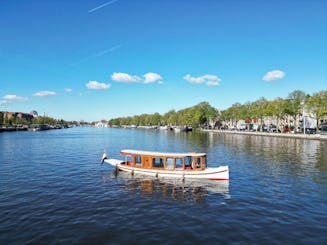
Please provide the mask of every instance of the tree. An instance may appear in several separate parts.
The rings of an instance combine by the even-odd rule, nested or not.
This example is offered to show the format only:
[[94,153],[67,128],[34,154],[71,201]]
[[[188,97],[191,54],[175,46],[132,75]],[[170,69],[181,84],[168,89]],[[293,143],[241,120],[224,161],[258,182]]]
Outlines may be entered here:
[[294,126],[297,127],[298,117],[301,113],[306,96],[305,92],[304,92],[300,90],[296,90],[288,94],[286,106],[286,108],[285,108],[288,115],[292,116],[295,121]]
[[319,131],[319,123],[321,119],[325,116],[327,116],[327,90],[324,90],[313,94],[312,96],[307,99],[307,103],[306,103],[308,107],[314,115],[316,119],[317,125],[317,131]]
[[280,120],[284,117],[285,113],[285,100],[279,97],[278,96],[275,100],[268,102],[267,107],[267,115],[269,115],[275,117],[277,122],[277,126],[276,124],[277,129],[280,129]]
[[178,117],[177,119],[177,114],[175,110],[171,110],[165,114],[164,115],[163,117],[165,118],[166,124],[171,125],[176,125],[177,123]]
[[267,114],[267,108],[268,102],[263,96],[253,103],[253,105],[254,113],[258,119],[259,117],[260,119],[260,131],[264,130],[263,129],[263,119]]

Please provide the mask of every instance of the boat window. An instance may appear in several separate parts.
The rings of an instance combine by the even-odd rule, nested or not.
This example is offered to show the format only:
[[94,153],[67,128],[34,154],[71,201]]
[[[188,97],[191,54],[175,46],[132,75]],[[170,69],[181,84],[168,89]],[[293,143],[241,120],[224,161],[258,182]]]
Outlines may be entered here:
[[206,157],[202,157],[201,160],[201,164],[203,169],[207,167]]
[[135,156],[135,165],[137,166],[141,166],[142,164],[142,160],[141,156]]
[[127,165],[133,165],[133,160],[132,156],[126,155],[125,157],[125,161]]
[[164,163],[163,158],[153,158],[153,167],[156,168],[163,168],[164,167]]
[[182,170],[183,166],[183,159],[181,158],[176,158],[175,161],[176,166],[174,167],[179,168],[181,168]]
[[166,169],[174,169],[174,159],[172,158],[167,158],[166,161]]
[[192,157],[190,156],[186,156],[184,160],[185,162],[185,169],[191,169],[192,167]]
[[195,165],[196,163],[195,167],[197,168],[201,168],[201,158],[196,158],[196,160]]

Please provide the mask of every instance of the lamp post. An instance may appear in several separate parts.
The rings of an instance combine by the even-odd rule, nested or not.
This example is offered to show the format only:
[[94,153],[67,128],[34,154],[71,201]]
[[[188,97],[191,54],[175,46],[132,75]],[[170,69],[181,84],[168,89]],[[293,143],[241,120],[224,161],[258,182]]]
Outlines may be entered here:
[[303,134],[306,134],[305,119],[305,111],[304,100],[301,104],[303,105],[302,110],[302,116],[303,130]]

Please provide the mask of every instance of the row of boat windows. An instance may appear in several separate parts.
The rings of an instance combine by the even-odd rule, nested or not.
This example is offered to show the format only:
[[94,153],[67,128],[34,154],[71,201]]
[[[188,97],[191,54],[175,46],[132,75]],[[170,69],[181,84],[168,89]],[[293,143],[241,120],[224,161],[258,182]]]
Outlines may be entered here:
[[[187,156],[183,158],[164,158],[158,157],[152,158],[152,167],[155,168],[177,169],[194,169],[205,168],[206,166],[206,161],[205,157],[195,157]],[[134,162],[136,166],[142,166],[142,157],[140,156],[135,156],[134,158]]]

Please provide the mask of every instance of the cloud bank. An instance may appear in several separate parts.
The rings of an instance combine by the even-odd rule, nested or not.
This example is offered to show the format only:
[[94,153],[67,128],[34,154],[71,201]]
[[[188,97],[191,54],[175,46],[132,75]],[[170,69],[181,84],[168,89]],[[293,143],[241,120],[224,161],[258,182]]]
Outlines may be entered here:
[[[141,83],[145,84],[154,83],[163,83],[163,79],[161,75],[157,73],[149,72],[143,75],[142,77],[137,75],[131,75],[126,73],[118,72],[114,72],[111,76],[112,81],[124,83]],[[141,78],[143,77],[144,79]]]
[[111,86],[111,84],[102,83],[95,81],[89,81],[86,85],[87,88],[89,89],[100,90],[109,89]]
[[265,81],[269,81],[278,80],[284,78],[286,74],[284,74],[286,73],[280,70],[272,70],[274,71],[270,71],[265,74],[262,79]]
[[27,98],[15,95],[5,95],[3,98],[3,99],[11,101],[15,101],[20,102],[26,101],[29,99]]
[[55,96],[56,94],[56,92],[52,91],[40,91],[38,92],[37,92],[33,95],[36,96],[40,97]]
[[190,83],[199,84],[206,84],[208,86],[218,86],[220,84],[221,80],[218,76],[214,75],[208,74],[198,77],[193,77],[189,74],[186,75],[182,78]]
[[142,79],[138,76],[132,75],[126,74],[128,73],[114,72],[111,77],[112,80],[117,82],[128,83],[133,83],[140,82]]

